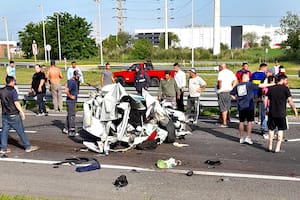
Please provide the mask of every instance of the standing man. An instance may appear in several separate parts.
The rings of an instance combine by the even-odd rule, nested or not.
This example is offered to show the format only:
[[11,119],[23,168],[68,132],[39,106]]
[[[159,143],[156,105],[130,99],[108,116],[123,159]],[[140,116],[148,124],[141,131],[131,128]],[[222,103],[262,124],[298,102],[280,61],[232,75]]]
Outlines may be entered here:
[[72,67],[68,68],[67,75],[67,80],[69,80],[73,78],[73,74],[75,70],[77,70],[80,77],[78,83],[78,89],[79,91],[79,87],[81,83],[84,83],[83,73],[82,72],[76,65],[76,61],[72,61],[71,64],[71,66]]
[[1,148],[0,153],[3,154],[11,152],[9,151],[11,150],[7,148],[8,137],[9,131],[10,128],[14,128],[19,136],[21,140],[25,150],[25,152],[31,152],[36,150],[39,148],[36,146],[31,146],[31,145],[24,130],[24,128],[22,120],[25,120],[25,114],[23,111],[18,99],[18,95],[15,89],[14,88],[14,83],[15,79],[11,76],[7,76],[6,79],[6,85],[5,87],[0,89],[0,97],[2,109],[2,123],[1,144]]
[[[261,122],[264,120],[265,114],[263,110],[262,90],[263,89],[257,89],[255,90],[254,91],[255,105],[254,112],[256,115],[256,105],[258,105],[258,119],[259,117]],[[263,63],[261,63],[259,67],[259,70],[253,73],[250,79],[251,82],[257,85],[259,85],[265,79],[266,75],[267,68],[267,64]]]
[[180,92],[176,82],[170,75],[170,71],[166,70],[168,71],[165,71],[165,79],[161,80],[160,83],[158,93],[158,100],[164,100],[167,102],[171,103],[172,106],[175,110],[176,106],[176,99],[179,99],[179,96]]
[[76,107],[78,92],[79,92],[78,87],[78,83],[80,76],[77,70],[76,69],[73,73],[73,75],[72,79],[69,79],[65,85],[65,92],[67,96],[67,101],[66,99],[67,107],[67,114],[65,126],[62,132],[66,134],[71,137],[77,136],[78,134],[75,129],[76,121],[75,116],[76,118]]
[[38,116],[47,116],[47,114],[44,99],[46,92],[46,88],[45,84],[46,80],[45,74],[41,71],[41,66],[38,64],[36,64],[35,67],[35,72],[32,78],[32,82],[31,87],[29,91],[31,93],[35,93],[37,97],[38,109],[37,117]]
[[272,144],[274,135],[274,131],[276,127],[278,128],[278,132],[277,143],[274,151],[275,153],[282,152],[281,148],[281,144],[283,139],[283,131],[287,129],[286,114],[286,103],[288,102],[290,106],[293,110],[296,117],[298,116],[298,113],[296,108],[293,102],[289,88],[285,86],[285,83],[287,79],[287,75],[279,75],[277,85],[271,86],[268,90],[265,97],[264,102],[265,108],[267,108],[268,103],[268,99],[270,101],[269,104],[268,123],[267,121],[269,132],[269,140],[268,144],[267,151],[272,151]]
[[110,63],[106,63],[105,68],[106,69],[102,71],[101,76],[101,87],[106,86],[104,85],[108,85],[114,83],[115,83],[115,81],[112,73],[110,67]]
[[187,102],[187,111],[188,117],[189,119],[193,109],[194,113],[192,117],[193,123],[197,124],[197,122],[199,114],[200,98],[200,94],[204,91],[207,86],[207,83],[200,77],[196,74],[196,70],[193,68],[192,67],[189,71],[189,83],[188,81],[189,94]]
[[252,74],[251,73],[248,69],[249,67],[248,63],[244,62],[243,64],[242,62],[242,68],[236,72],[236,76],[239,84],[240,83],[242,82],[242,76],[244,73],[248,74],[249,78],[250,78]]
[[221,123],[220,127],[228,127],[227,122],[227,114],[229,113],[231,105],[231,99],[230,92],[237,83],[237,79],[234,73],[230,70],[226,68],[226,64],[224,63],[219,65],[219,71],[217,79],[216,87],[216,91],[218,98],[218,102],[221,115]]
[[276,59],[275,64],[273,68],[274,71],[273,72],[275,76],[278,76],[279,72],[279,67],[281,66],[279,61],[277,60]]
[[175,80],[180,91],[180,97],[181,98],[177,99],[177,106],[178,110],[184,112],[184,103],[183,98],[184,94],[184,90],[186,86],[186,77],[185,72],[183,72],[180,68],[179,64],[177,63],[176,62],[173,66],[175,72],[174,77]]
[[16,69],[14,63],[15,62],[11,60],[9,63],[9,67],[8,65],[6,69],[6,74],[7,76],[11,76],[14,77],[15,85],[16,83]]
[[47,74],[46,78],[49,80],[50,84],[50,88],[52,96],[52,100],[55,112],[61,112],[62,110],[62,100],[61,83],[61,79],[63,78],[61,70],[57,67],[54,60],[51,60],[51,66],[48,71]]
[[135,68],[136,72],[134,76],[134,85],[136,89],[138,95],[142,95],[142,89],[143,89],[147,90],[150,84],[150,78],[146,71],[140,66],[138,66]]
[[[239,125],[240,143],[244,143],[253,144],[253,142],[251,139],[252,124],[254,120],[254,93],[253,91],[258,88],[258,85],[251,82],[249,82],[249,78],[248,73],[247,74],[246,72],[242,74],[242,83],[240,83],[236,86],[233,89],[230,93],[231,94],[233,99],[237,99],[238,103],[239,121],[240,121]],[[244,122],[247,121],[247,133],[245,138],[244,136]],[[259,87],[271,86],[270,85],[270,84],[260,84]]]

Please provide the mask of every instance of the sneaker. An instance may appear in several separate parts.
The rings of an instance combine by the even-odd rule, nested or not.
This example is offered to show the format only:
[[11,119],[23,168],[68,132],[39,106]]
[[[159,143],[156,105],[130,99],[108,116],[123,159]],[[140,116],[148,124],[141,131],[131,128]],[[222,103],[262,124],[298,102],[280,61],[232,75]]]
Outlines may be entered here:
[[5,150],[0,150],[0,154],[4,154],[9,153],[12,151],[8,148]]
[[69,131],[67,130],[69,129],[63,128],[62,131],[63,134],[68,134]]
[[29,148],[25,149],[25,152],[29,153],[30,152],[38,150],[40,148],[37,146],[30,146]]
[[223,128],[227,128],[229,126],[227,125],[221,124],[220,127]]
[[266,140],[270,139],[269,138],[269,134],[265,133],[264,135],[263,133],[263,138]]
[[246,143],[250,145],[254,144],[252,143],[254,142],[250,139],[252,138],[246,137],[244,141]]
[[243,144],[245,142],[245,138],[240,138],[240,144]]
[[79,133],[78,133],[74,131],[75,132],[72,131],[68,133],[69,138],[70,137],[74,137],[79,136]]
[[36,114],[37,117],[44,116],[45,116],[45,113],[40,113]]

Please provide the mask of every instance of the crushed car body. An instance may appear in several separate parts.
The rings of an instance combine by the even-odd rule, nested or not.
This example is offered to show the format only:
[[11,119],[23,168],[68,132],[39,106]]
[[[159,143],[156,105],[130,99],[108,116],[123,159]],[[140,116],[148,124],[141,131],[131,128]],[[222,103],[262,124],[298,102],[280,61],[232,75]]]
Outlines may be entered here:
[[[172,109],[165,105],[161,105],[159,101],[148,93],[146,90],[143,90],[143,96],[128,94],[125,89],[120,83],[108,85],[103,87],[101,91],[91,93],[90,98],[87,102],[84,103],[83,129],[97,138],[96,141],[84,141],[83,144],[88,148],[93,151],[104,154],[109,154],[109,151],[125,151],[131,149],[137,145],[149,140],[155,140],[159,144],[166,142],[170,143],[174,142],[176,137],[181,137],[191,133],[186,131],[185,116],[183,112]],[[116,146],[121,143],[126,145],[126,147],[121,149],[111,148]]]

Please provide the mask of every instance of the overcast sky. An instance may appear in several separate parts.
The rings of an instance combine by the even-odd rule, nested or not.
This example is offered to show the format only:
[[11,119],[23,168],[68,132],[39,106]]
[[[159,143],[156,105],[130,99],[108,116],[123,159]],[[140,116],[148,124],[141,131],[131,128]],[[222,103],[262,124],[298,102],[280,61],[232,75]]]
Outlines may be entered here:
[[[9,39],[18,40],[17,35],[18,31],[22,31],[26,24],[33,22],[37,23],[41,21],[42,13],[38,5],[42,5],[44,9],[44,16],[52,16],[54,12],[67,12],[71,14],[86,18],[87,21],[93,24],[98,24],[98,10],[97,3],[93,0],[0,0],[0,17],[7,17]],[[279,26],[279,20],[289,11],[299,14],[300,8],[300,0],[221,0],[221,25],[225,26],[229,25],[268,25]],[[134,33],[134,29],[149,28],[164,28],[164,8],[165,0],[126,0],[122,2],[124,11],[124,30],[130,33]],[[176,28],[184,27],[191,24],[191,20],[192,0],[168,0],[169,14],[169,27]],[[103,38],[110,34],[116,34],[117,30],[117,0],[101,0],[102,36]],[[195,24],[200,25],[213,26],[213,8],[214,0],[194,0],[195,20]],[[0,40],[5,40],[5,31],[3,19],[0,26]]]

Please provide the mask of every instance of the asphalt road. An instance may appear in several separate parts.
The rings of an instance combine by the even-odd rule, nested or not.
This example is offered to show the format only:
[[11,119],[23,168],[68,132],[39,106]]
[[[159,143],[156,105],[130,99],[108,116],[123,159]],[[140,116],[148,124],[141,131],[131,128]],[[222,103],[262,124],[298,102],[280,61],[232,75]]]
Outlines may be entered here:
[[[40,146],[40,150],[30,153],[25,153],[20,144],[16,134],[12,132],[9,142],[9,147],[12,151],[7,158],[1,158],[0,163],[1,183],[0,187],[1,193],[18,194],[26,194],[35,196],[66,199],[299,199],[300,193],[299,189],[300,183],[300,156],[299,141],[291,142],[285,142],[282,147],[287,152],[278,154],[265,152],[266,141],[258,133],[258,125],[254,123],[253,137],[254,145],[239,144],[237,123],[232,122],[229,128],[220,128],[215,125],[216,119],[203,118],[197,124],[190,127],[193,134],[177,142],[188,144],[190,146],[181,148],[168,144],[162,144],[154,150],[141,151],[133,149],[123,153],[111,153],[106,157],[93,152],[85,152],[81,151],[83,141],[92,140],[84,131],[80,131],[80,137],[70,138],[60,132],[65,120],[65,113],[51,113],[46,117],[37,117],[27,111],[27,118],[24,124],[29,137],[32,144]],[[75,172],[75,166],[61,166],[53,169],[52,162],[61,161],[67,158],[80,156],[97,158],[103,169],[81,173]],[[160,170],[156,168],[155,164],[158,159],[167,159],[171,157],[181,160],[181,165],[169,170]],[[290,129],[286,131],[286,139],[300,139],[299,129],[300,131],[299,119],[291,119]],[[112,183],[121,174],[126,175],[129,183],[127,187],[116,189]],[[203,162],[207,160],[220,160],[222,164],[217,166],[209,166]],[[79,112],[76,125],[81,126],[82,118]],[[184,174],[189,170],[194,170],[194,175],[189,177]],[[131,170],[136,166],[137,170]]]

